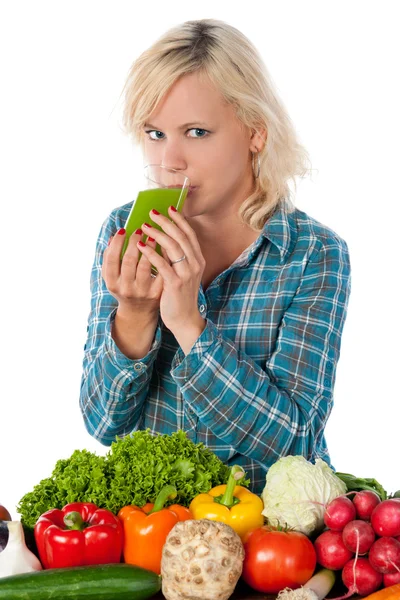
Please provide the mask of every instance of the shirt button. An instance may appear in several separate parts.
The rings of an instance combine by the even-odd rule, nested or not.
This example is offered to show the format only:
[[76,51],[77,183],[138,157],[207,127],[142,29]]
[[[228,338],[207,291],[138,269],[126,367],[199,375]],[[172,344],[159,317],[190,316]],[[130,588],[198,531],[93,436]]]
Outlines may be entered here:
[[332,362],[327,362],[326,365],[326,369],[327,371],[331,371],[333,367],[333,366]]
[[202,314],[205,310],[205,306],[203,303],[200,307],[200,309],[199,309]]
[[329,386],[331,382],[330,383],[330,379],[326,378],[324,380],[324,384],[327,386]]
[[134,368],[135,371],[141,371],[144,367],[143,363],[142,363],[138,362],[140,363],[135,363]]

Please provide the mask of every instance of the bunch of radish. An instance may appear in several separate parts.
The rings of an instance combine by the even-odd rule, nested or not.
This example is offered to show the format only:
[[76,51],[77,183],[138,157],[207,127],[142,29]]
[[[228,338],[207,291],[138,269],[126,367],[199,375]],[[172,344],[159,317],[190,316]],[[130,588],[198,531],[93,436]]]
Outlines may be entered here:
[[325,511],[324,521],[327,528],[314,542],[318,563],[323,567],[333,570],[341,570],[342,579],[349,592],[341,598],[347,598],[354,594],[365,596],[372,593],[382,587],[388,587],[400,582],[400,498],[394,498],[381,501],[377,494],[371,491],[355,492],[352,501],[346,496],[340,496],[330,502]]

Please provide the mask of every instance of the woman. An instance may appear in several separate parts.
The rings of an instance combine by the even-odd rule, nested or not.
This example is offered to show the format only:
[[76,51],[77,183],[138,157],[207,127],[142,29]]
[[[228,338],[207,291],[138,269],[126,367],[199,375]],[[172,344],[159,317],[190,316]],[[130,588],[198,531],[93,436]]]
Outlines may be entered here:
[[[292,206],[288,182],[306,173],[308,158],[257,52],[244,35],[224,22],[209,19],[187,22],[169,31],[134,62],[126,84],[124,122],[126,129],[141,146],[146,163],[161,164],[188,175],[192,187],[181,214],[169,208],[169,219],[150,210],[149,219],[163,227],[161,232],[145,223],[130,239],[122,263],[119,258],[126,233],[123,228],[132,204],[115,209],[106,220],[99,235],[91,282],[92,296],[80,399],[82,414],[89,433],[105,445],[137,429],[150,428],[152,432],[169,433],[182,428],[193,441],[206,443],[226,464],[241,464],[251,479],[253,492],[261,492],[269,466],[283,455],[300,454],[311,460],[320,457],[331,464],[323,431],[332,407],[335,374],[350,288],[350,269],[347,245],[336,233]],[[163,248],[162,257],[155,250],[156,242]],[[152,266],[159,274],[152,277]]]

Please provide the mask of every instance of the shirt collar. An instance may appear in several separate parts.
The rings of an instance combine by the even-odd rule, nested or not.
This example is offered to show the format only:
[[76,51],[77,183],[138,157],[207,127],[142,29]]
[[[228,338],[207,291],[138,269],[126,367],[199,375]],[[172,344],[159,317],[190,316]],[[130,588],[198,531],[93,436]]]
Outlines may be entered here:
[[297,229],[295,211],[294,205],[288,200],[284,198],[272,215],[266,222],[261,233],[266,238],[277,247],[280,253],[280,261],[282,264],[291,253],[297,241]]

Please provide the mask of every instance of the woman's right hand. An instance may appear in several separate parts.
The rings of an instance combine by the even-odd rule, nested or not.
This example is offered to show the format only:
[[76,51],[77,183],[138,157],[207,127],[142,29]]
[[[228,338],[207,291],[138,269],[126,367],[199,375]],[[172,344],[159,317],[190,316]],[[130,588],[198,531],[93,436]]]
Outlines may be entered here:
[[[163,288],[163,282],[161,276],[151,277],[151,264],[146,256],[142,255],[139,262],[139,251],[137,247],[137,242],[142,240],[143,234],[140,229],[131,235],[126,251],[121,262],[120,257],[126,234],[124,229],[120,229],[115,235],[110,237],[109,244],[103,254],[102,276],[110,294],[118,300],[118,306],[112,330],[112,336],[117,346],[124,355],[132,359],[139,359],[144,357],[151,347],[158,322],[160,299]],[[156,242],[148,238],[146,244],[155,248]]]
[[[110,237],[109,244],[104,253],[102,269],[102,276],[109,292],[118,300],[120,312],[126,314],[133,313],[158,317],[161,293],[163,288],[161,277],[151,277],[151,264],[144,254],[139,261],[139,251],[136,244],[144,237],[141,229],[136,230],[130,237],[126,251],[121,262],[120,256],[126,235],[125,229],[120,229],[115,235]],[[149,238],[146,243],[155,249],[156,243]]]

